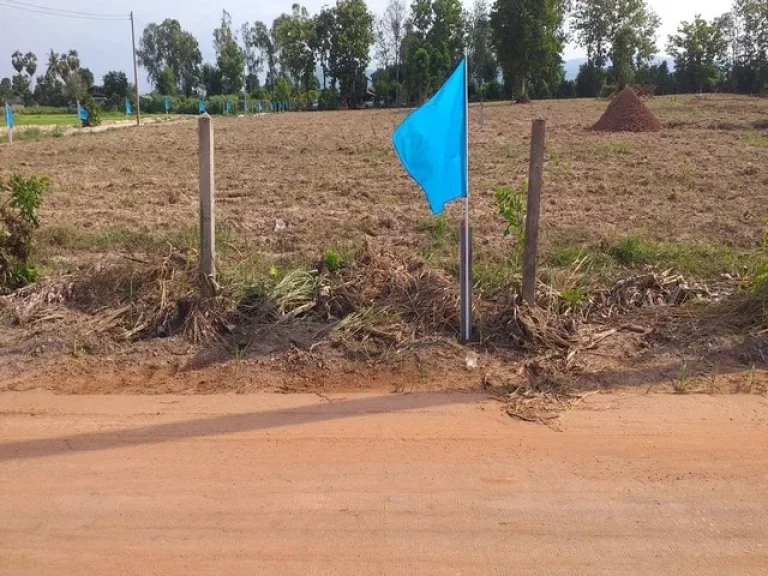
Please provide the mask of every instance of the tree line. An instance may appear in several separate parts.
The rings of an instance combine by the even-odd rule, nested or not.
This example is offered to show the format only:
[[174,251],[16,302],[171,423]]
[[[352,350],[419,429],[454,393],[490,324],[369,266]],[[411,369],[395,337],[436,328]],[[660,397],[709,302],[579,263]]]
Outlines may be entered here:
[[[212,36],[216,60],[204,63],[198,40],[174,19],[147,25],[139,40],[138,59],[157,95],[194,98],[246,93],[257,99],[295,100],[305,107],[315,103],[322,108],[356,106],[373,95],[378,103],[391,104],[417,104],[436,91],[467,51],[468,55],[471,98],[512,98],[591,97],[610,93],[631,84],[640,84],[657,94],[722,91],[759,94],[768,90],[768,0],[735,0],[730,11],[710,21],[697,16],[680,23],[676,34],[668,36],[665,48],[675,67],[658,61],[657,33],[661,21],[645,0],[475,0],[472,10],[465,10],[459,0],[390,0],[382,14],[374,15],[363,0],[339,0],[314,15],[298,3],[269,24],[259,21],[235,25],[226,10]],[[16,51],[11,57],[16,76],[0,80],[0,99],[49,106],[62,106],[83,95],[94,79],[75,51],[60,54],[50,51],[46,72],[34,80],[38,62],[35,54]],[[108,105],[119,108],[132,89],[124,73],[115,71],[102,78]],[[563,52],[569,41],[585,49],[587,58],[574,82],[565,79]],[[367,77],[373,56],[379,67]]]

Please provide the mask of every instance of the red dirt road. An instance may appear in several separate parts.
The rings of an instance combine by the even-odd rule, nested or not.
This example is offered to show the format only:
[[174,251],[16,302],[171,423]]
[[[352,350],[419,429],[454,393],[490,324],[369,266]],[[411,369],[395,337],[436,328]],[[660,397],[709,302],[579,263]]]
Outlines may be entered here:
[[497,403],[469,393],[334,397],[265,395],[189,397],[175,396],[53,396],[43,392],[0,393],[0,575],[169,574],[366,575],[370,574],[627,575],[763,575],[768,573],[768,401],[762,397],[591,396],[562,420],[562,432],[509,420]]

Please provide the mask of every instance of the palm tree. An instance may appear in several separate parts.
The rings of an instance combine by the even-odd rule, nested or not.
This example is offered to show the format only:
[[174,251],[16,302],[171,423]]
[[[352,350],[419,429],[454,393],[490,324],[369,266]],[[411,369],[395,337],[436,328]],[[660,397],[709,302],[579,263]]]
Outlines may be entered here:
[[24,57],[24,62],[26,71],[28,75],[32,78],[37,70],[37,58],[35,54],[29,51]]
[[46,76],[54,78],[58,78],[59,66],[59,62],[60,56],[51,48],[48,58],[48,62],[47,67]]
[[20,51],[16,50],[12,55],[12,65],[18,74],[20,74],[24,68],[25,60],[24,62],[24,57]]

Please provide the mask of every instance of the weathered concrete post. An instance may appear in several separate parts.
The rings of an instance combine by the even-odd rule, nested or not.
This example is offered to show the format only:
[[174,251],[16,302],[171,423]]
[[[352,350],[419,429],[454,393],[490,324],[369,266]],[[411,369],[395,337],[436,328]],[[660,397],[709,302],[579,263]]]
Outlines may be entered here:
[[523,257],[523,298],[528,305],[535,305],[535,299],[537,256],[539,241],[539,226],[545,143],[546,123],[544,119],[535,119],[532,126],[527,205],[527,209],[524,252]]
[[199,274],[201,296],[208,298],[215,296],[216,292],[215,247],[215,186],[214,135],[212,118],[207,113],[200,116],[198,121],[199,137],[199,183],[200,205],[200,235]]

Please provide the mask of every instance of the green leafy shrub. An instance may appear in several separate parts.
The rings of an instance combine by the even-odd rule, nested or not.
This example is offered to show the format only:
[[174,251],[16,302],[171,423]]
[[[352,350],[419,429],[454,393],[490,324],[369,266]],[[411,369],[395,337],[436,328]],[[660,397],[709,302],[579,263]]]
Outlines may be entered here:
[[322,110],[330,110],[337,109],[339,105],[339,95],[338,91],[334,88],[329,88],[321,92],[319,98],[319,108]]
[[600,94],[600,98],[610,98],[617,93],[617,86],[612,84],[607,84],[602,87]]
[[564,311],[572,310],[576,310],[581,307],[586,300],[588,296],[585,290],[580,286],[572,286],[574,287],[564,289],[560,293],[560,297]]
[[5,290],[18,288],[36,280],[37,272],[29,263],[33,235],[39,226],[38,213],[42,202],[42,198],[49,186],[49,180],[45,177],[35,176],[27,180],[15,173],[7,182],[0,179],[0,193],[3,197],[7,196],[0,206],[0,289]]
[[102,122],[101,111],[101,107],[90,95],[86,95],[81,104],[84,109],[88,112],[89,118],[83,122],[83,127],[94,127],[99,126]]
[[343,257],[338,251],[331,249],[326,249],[324,253],[323,262],[324,267],[327,271],[331,273],[335,273],[339,271],[343,266]]
[[516,267],[520,267],[525,241],[525,229],[528,183],[524,179],[519,190],[515,192],[511,187],[507,186],[498,189],[495,194],[498,214],[503,217],[507,224],[504,233],[504,237],[511,236],[514,241],[510,263]]

